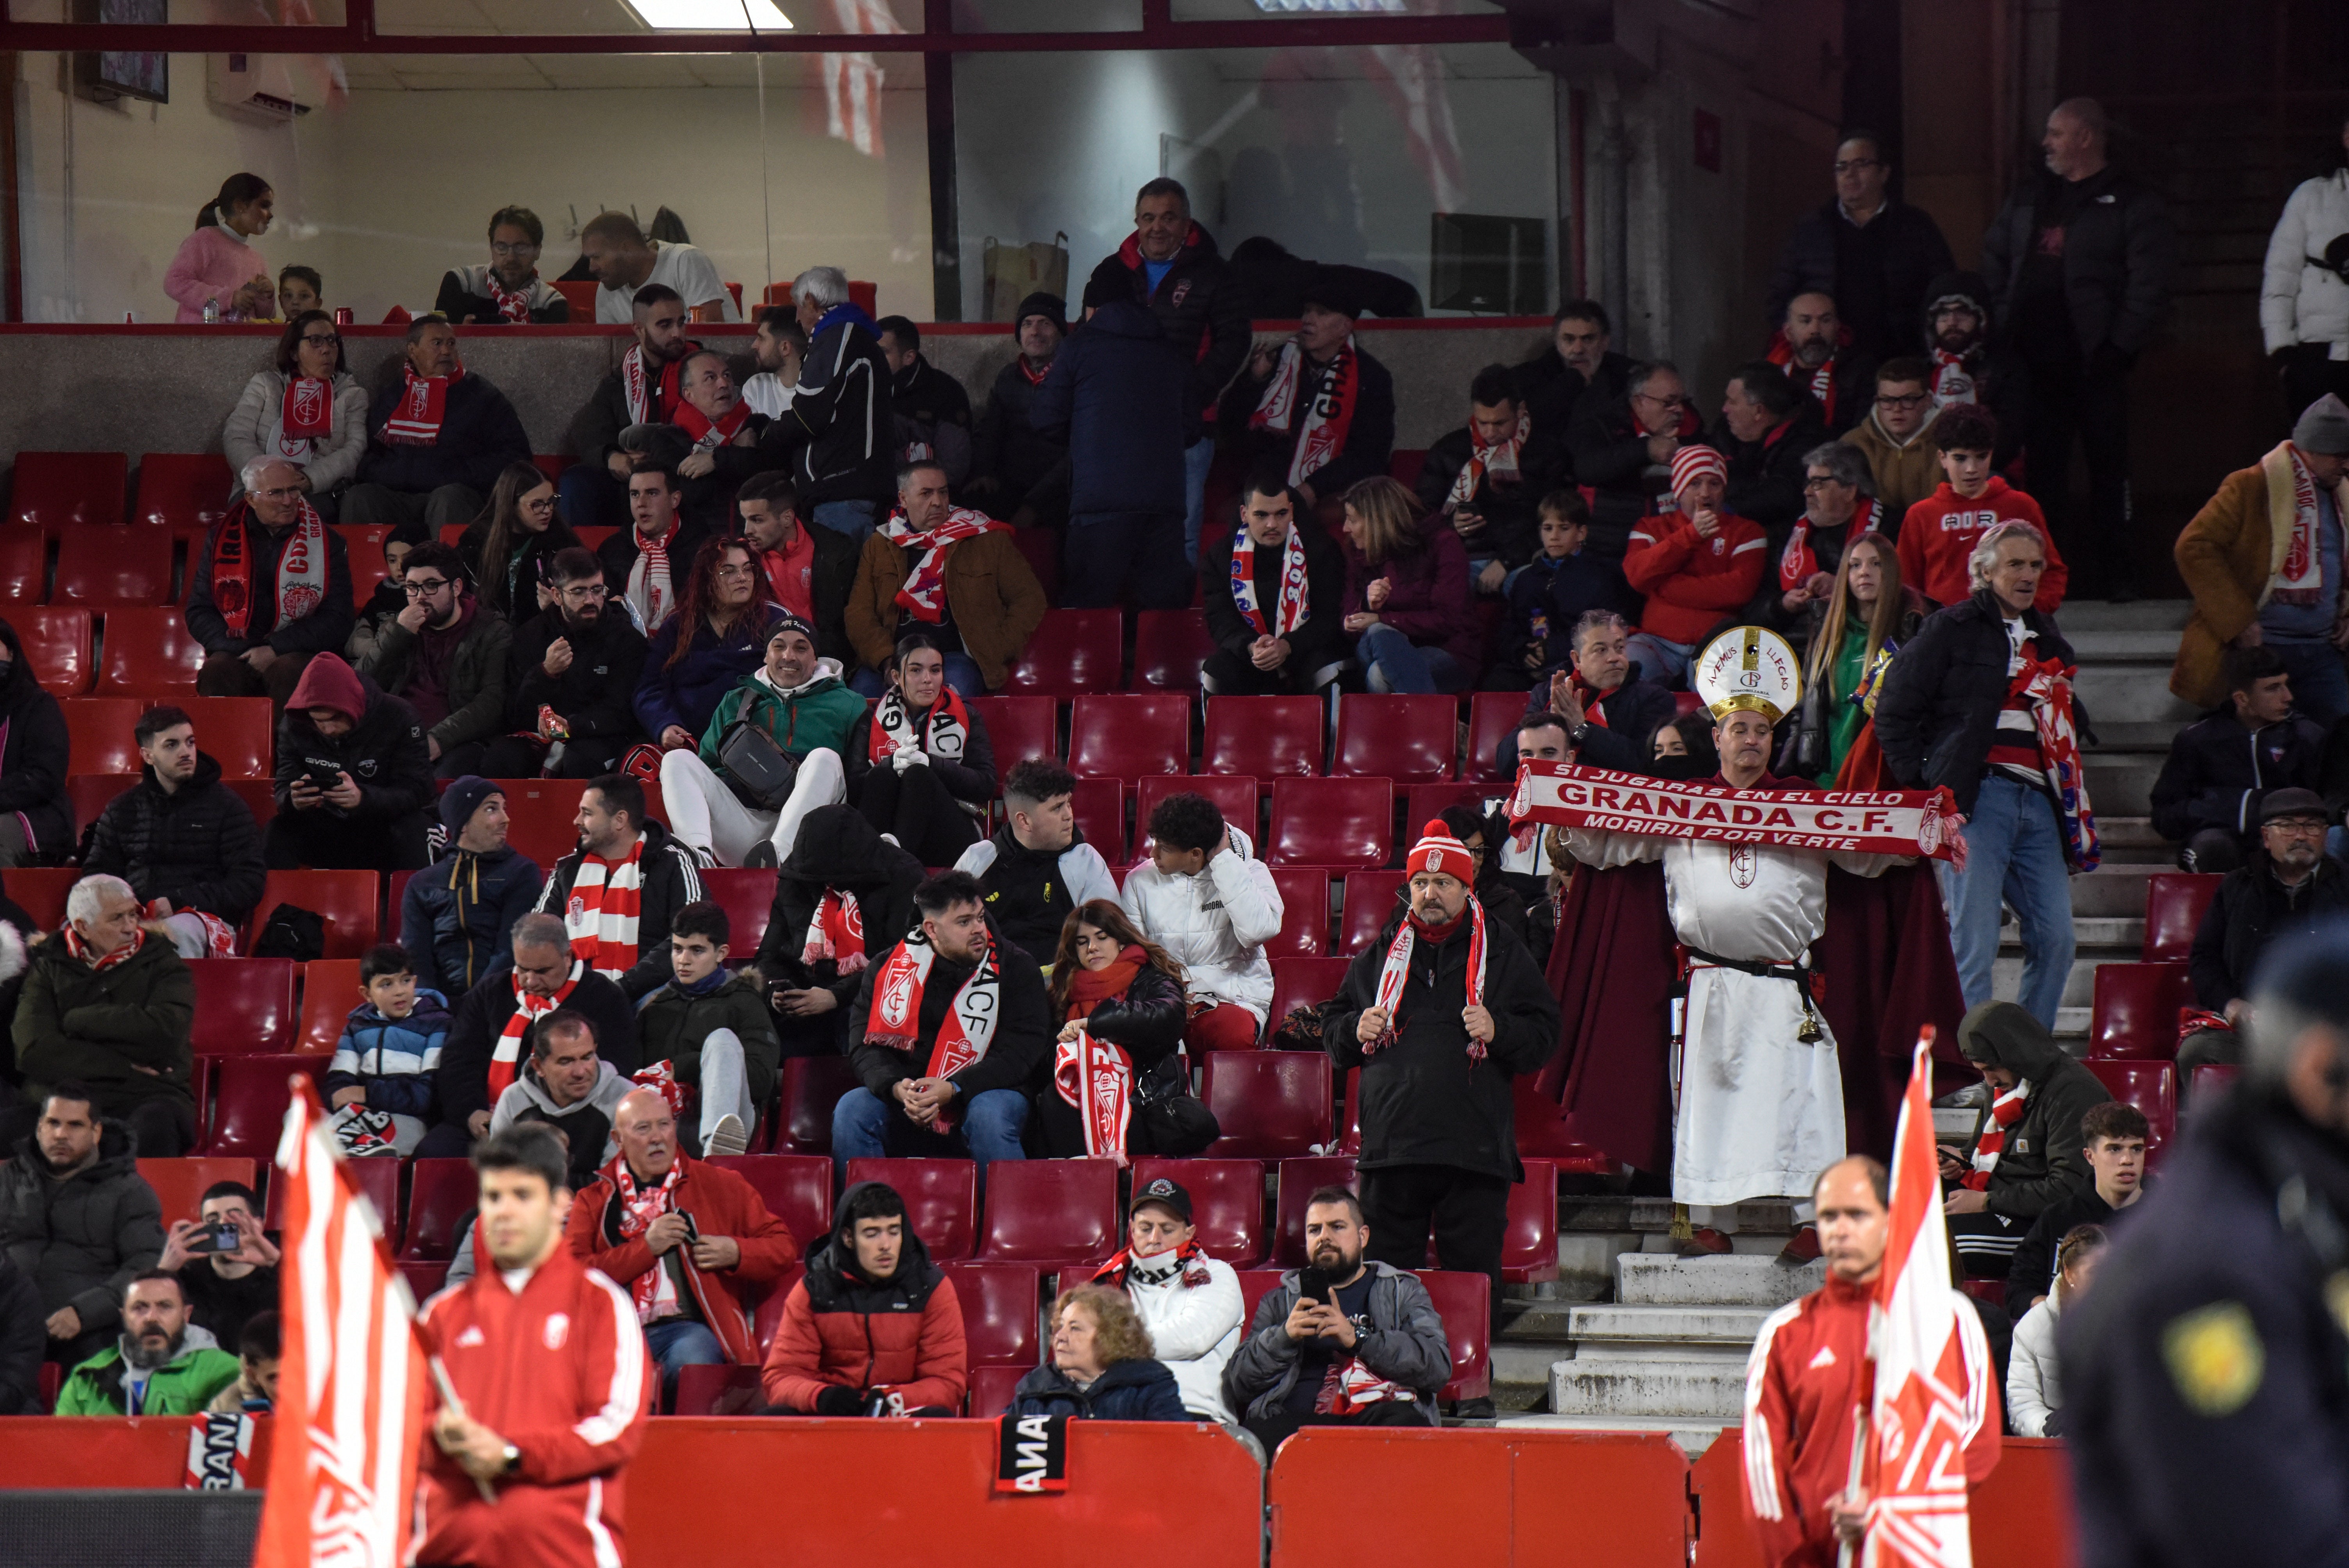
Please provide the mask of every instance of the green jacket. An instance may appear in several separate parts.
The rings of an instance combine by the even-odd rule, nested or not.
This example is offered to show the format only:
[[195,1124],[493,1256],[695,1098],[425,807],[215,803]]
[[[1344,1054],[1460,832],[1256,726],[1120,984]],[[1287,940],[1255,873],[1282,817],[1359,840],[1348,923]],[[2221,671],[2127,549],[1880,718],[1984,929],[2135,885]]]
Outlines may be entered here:
[[854,726],[867,713],[867,703],[833,676],[823,676],[787,695],[771,685],[762,665],[721,698],[698,744],[700,758],[713,769],[719,769],[719,748],[727,730],[740,717],[761,726],[784,754],[798,760],[815,749],[829,748],[845,758],[844,747]]
[[[216,1393],[238,1379],[242,1369],[237,1357],[217,1348],[183,1346],[179,1356],[150,1375],[140,1415],[171,1416],[202,1414]],[[124,1366],[119,1344],[75,1367],[61,1387],[54,1413],[59,1416],[122,1416],[129,1412],[121,1381]]]
[[685,995],[673,982],[648,994],[639,1005],[638,1016],[641,1058],[647,1064],[667,1059],[679,1081],[698,1084],[701,1042],[719,1027],[734,1030],[744,1050],[746,1085],[753,1106],[765,1107],[774,1090],[781,1050],[757,972],[748,968],[739,971],[713,991],[698,996]]
[[191,1103],[193,976],[168,937],[150,930],[136,954],[102,971],[72,955],[60,934],[35,946],[12,1026],[18,1066],[29,1087],[78,1079],[97,1088],[107,1114],[122,1114],[127,1104],[166,1096]]
[[[500,731],[506,707],[512,627],[505,617],[480,606],[468,594],[471,622],[450,655],[445,674],[448,715],[427,731],[429,738],[438,742],[443,754],[457,747],[490,738]],[[392,619],[385,621],[372,650],[359,660],[357,670],[393,695],[403,695],[414,676],[419,638]]]

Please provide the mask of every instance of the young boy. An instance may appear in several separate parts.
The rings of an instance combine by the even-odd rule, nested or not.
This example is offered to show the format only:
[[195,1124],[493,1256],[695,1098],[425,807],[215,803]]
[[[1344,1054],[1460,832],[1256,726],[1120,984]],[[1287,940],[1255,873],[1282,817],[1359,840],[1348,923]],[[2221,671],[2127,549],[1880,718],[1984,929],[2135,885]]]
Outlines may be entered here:
[[386,943],[368,949],[360,961],[361,1004],[349,1014],[325,1080],[335,1131],[347,1156],[402,1156],[411,1155],[429,1127],[434,1078],[450,1023],[445,998],[438,991],[419,988],[405,950]]
[[295,263],[281,270],[277,286],[281,319],[290,322],[302,312],[323,309],[323,284],[321,276],[314,268]]
[[677,1084],[698,1091],[698,1118],[679,1117],[688,1126],[698,1126],[702,1155],[741,1153],[775,1085],[781,1052],[759,975],[752,968],[731,974],[725,967],[731,925],[722,906],[703,900],[682,906],[672,919],[669,944],[673,981],[649,993],[639,1005],[640,1053],[648,1071],[638,1074],[641,1082],[661,1063]]
[[1581,553],[1588,533],[1589,513],[1578,491],[1565,488],[1546,494],[1539,503],[1539,551],[1529,564],[1512,574],[1505,587],[1510,619],[1501,645],[1520,650],[1518,658],[1496,660],[1484,684],[1487,690],[1528,690],[1537,684],[1547,689],[1550,676],[1571,665],[1573,626],[1588,610],[1605,608],[1635,619],[1640,605],[1617,563]]
[[2044,542],[2047,565],[2034,604],[2042,613],[2054,613],[2064,598],[2069,574],[2035,500],[1992,472],[1992,456],[1998,435],[1998,422],[1990,409],[1976,404],[1954,404],[1942,411],[1929,430],[1945,479],[1933,494],[1909,508],[1900,526],[1897,549],[1902,581],[1941,605],[1961,603],[1974,591],[1968,561],[1975,543],[1995,523],[2020,520],[2038,529]]
[[272,1414],[281,1367],[281,1315],[275,1311],[261,1312],[246,1322],[240,1336],[238,1348],[240,1373],[237,1380],[220,1391],[206,1408],[211,1414]]

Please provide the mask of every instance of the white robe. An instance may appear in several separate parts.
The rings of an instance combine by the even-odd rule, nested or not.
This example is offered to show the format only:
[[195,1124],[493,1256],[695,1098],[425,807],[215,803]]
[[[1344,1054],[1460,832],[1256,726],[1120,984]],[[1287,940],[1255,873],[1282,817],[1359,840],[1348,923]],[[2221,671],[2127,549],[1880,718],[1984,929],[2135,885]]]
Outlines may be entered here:
[[[1815,1012],[1818,1039],[1806,1043],[1797,1037],[1806,1013],[1796,984],[1787,980],[1705,965],[1690,975],[1675,1117],[1673,1199],[1691,1205],[1723,1205],[1765,1197],[1806,1197],[1819,1171],[1846,1154],[1845,1122],[1837,1047],[1823,1013]],[[1661,859],[1664,865],[1670,918],[1680,944],[1723,957],[1782,965],[1796,963],[1824,933],[1827,863],[1868,877],[1907,861],[1899,857],[1568,830],[1567,839],[1574,859],[1600,869]]]

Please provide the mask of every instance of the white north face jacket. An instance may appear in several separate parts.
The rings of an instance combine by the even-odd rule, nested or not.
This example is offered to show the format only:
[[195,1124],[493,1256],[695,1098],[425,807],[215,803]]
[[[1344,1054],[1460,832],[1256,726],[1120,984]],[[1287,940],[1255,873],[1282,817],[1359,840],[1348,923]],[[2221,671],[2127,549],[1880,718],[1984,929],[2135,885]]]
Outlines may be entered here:
[[1278,934],[1285,912],[1269,868],[1253,856],[1253,841],[1240,828],[1229,827],[1230,847],[1213,857],[1197,875],[1168,875],[1146,858],[1128,872],[1122,893],[1121,903],[1133,923],[1185,967],[1188,996],[1195,1004],[1232,1003],[1246,1007],[1263,1024],[1272,1001],[1273,975],[1264,944]]
[[1237,1419],[1223,1399],[1221,1379],[1226,1365],[1236,1351],[1245,1330],[1243,1291],[1230,1264],[1206,1256],[1198,1259],[1209,1276],[1204,1284],[1186,1284],[1171,1251],[1154,1259],[1135,1261],[1128,1269],[1127,1293],[1141,1320],[1150,1333],[1155,1357],[1174,1374],[1186,1411],[1230,1425]]

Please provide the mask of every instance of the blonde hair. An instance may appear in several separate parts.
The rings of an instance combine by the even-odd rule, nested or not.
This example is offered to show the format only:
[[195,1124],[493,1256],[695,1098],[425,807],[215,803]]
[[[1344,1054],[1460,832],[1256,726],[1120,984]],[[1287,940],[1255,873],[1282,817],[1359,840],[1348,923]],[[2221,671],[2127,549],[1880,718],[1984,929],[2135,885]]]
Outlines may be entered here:
[[1368,563],[1375,566],[1408,551],[1417,542],[1420,508],[1413,492],[1392,477],[1379,474],[1358,481],[1345,491],[1342,500],[1345,510],[1353,515],[1359,525],[1359,545]]
[[1063,1314],[1072,1306],[1083,1306],[1094,1323],[1099,1359],[1104,1367],[1123,1361],[1151,1359],[1155,1355],[1152,1338],[1125,1294],[1090,1283],[1062,1291],[1055,1300],[1048,1321],[1054,1328],[1061,1322]]

